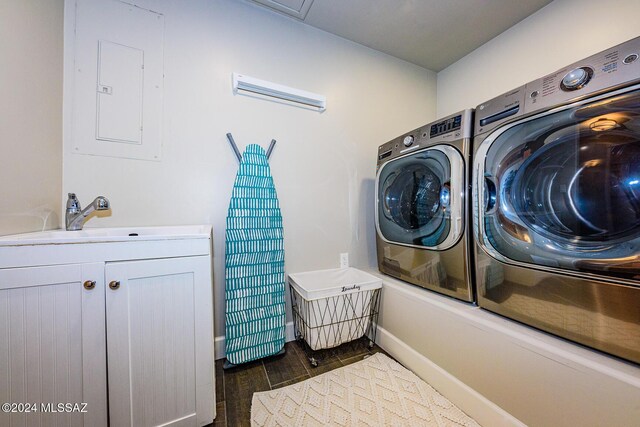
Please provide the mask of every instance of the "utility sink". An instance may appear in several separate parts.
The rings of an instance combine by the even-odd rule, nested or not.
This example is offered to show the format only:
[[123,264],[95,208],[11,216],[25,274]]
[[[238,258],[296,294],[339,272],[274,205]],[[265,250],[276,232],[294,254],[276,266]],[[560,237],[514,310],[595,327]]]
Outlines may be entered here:
[[211,225],[193,225],[191,226],[170,226],[148,227],[102,228],[87,228],[77,231],[55,230],[12,235],[0,237],[0,246],[15,246],[60,244],[131,241],[135,239],[140,240],[167,240],[200,238],[211,235]]

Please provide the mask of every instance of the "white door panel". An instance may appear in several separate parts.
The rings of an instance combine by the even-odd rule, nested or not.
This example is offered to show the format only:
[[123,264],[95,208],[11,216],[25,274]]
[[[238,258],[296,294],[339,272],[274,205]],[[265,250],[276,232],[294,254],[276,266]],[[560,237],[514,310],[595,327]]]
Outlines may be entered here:
[[[107,422],[105,335],[104,330],[104,300],[103,263],[93,264],[57,266],[0,270],[0,402],[36,404],[37,411],[28,413],[10,413],[0,412],[0,425],[34,425],[105,426]],[[86,413],[46,413],[41,404],[87,403]],[[85,289],[82,284],[86,281],[95,281],[93,289]]]
[[106,267],[106,282],[120,282],[116,289],[108,287],[106,291],[110,409],[111,423],[118,426],[199,425],[212,421],[213,415],[212,326],[210,303],[211,297],[209,256],[172,259],[108,263]]

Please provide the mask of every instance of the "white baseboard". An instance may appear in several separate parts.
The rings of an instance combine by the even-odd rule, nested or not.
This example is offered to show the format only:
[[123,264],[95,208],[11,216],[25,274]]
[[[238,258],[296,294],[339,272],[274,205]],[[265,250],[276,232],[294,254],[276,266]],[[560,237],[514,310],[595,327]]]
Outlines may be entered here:
[[462,410],[482,425],[499,427],[514,426],[527,426],[476,391],[465,384],[380,326],[378,326],[376,343],[398,361],[425,381]]
[[[216,360],[226,358],[225,336],[219,336],[214,338],[214,352]],[[288,342],[295,340],[294,326],[293,322],[289,322],[286,324],[285,335],[285,341]]]

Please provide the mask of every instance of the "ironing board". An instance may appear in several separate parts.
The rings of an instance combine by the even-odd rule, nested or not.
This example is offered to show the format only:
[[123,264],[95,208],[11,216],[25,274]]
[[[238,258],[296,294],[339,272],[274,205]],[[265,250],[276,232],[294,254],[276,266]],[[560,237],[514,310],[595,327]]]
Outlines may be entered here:
[[245,363],[278,353],[285,347],[285,291],[284,248],[282,219],[276,192],[265,152],[259,145],[248,145],[242,156],[235,181],[226,221],[225,284],[226,316],[226,350],[227,366]]

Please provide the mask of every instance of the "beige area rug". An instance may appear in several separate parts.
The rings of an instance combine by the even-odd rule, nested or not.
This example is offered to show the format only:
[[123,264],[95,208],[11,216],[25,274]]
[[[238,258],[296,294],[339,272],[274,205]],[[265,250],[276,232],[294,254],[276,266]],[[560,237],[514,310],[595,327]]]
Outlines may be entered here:
[[283,388],[265,392],[254,393],[252,401],[251,414],[252,426],[445,426],[479,426],[477,423],[421,379],[395,361],[382,354],[378,353],[362,361]]

